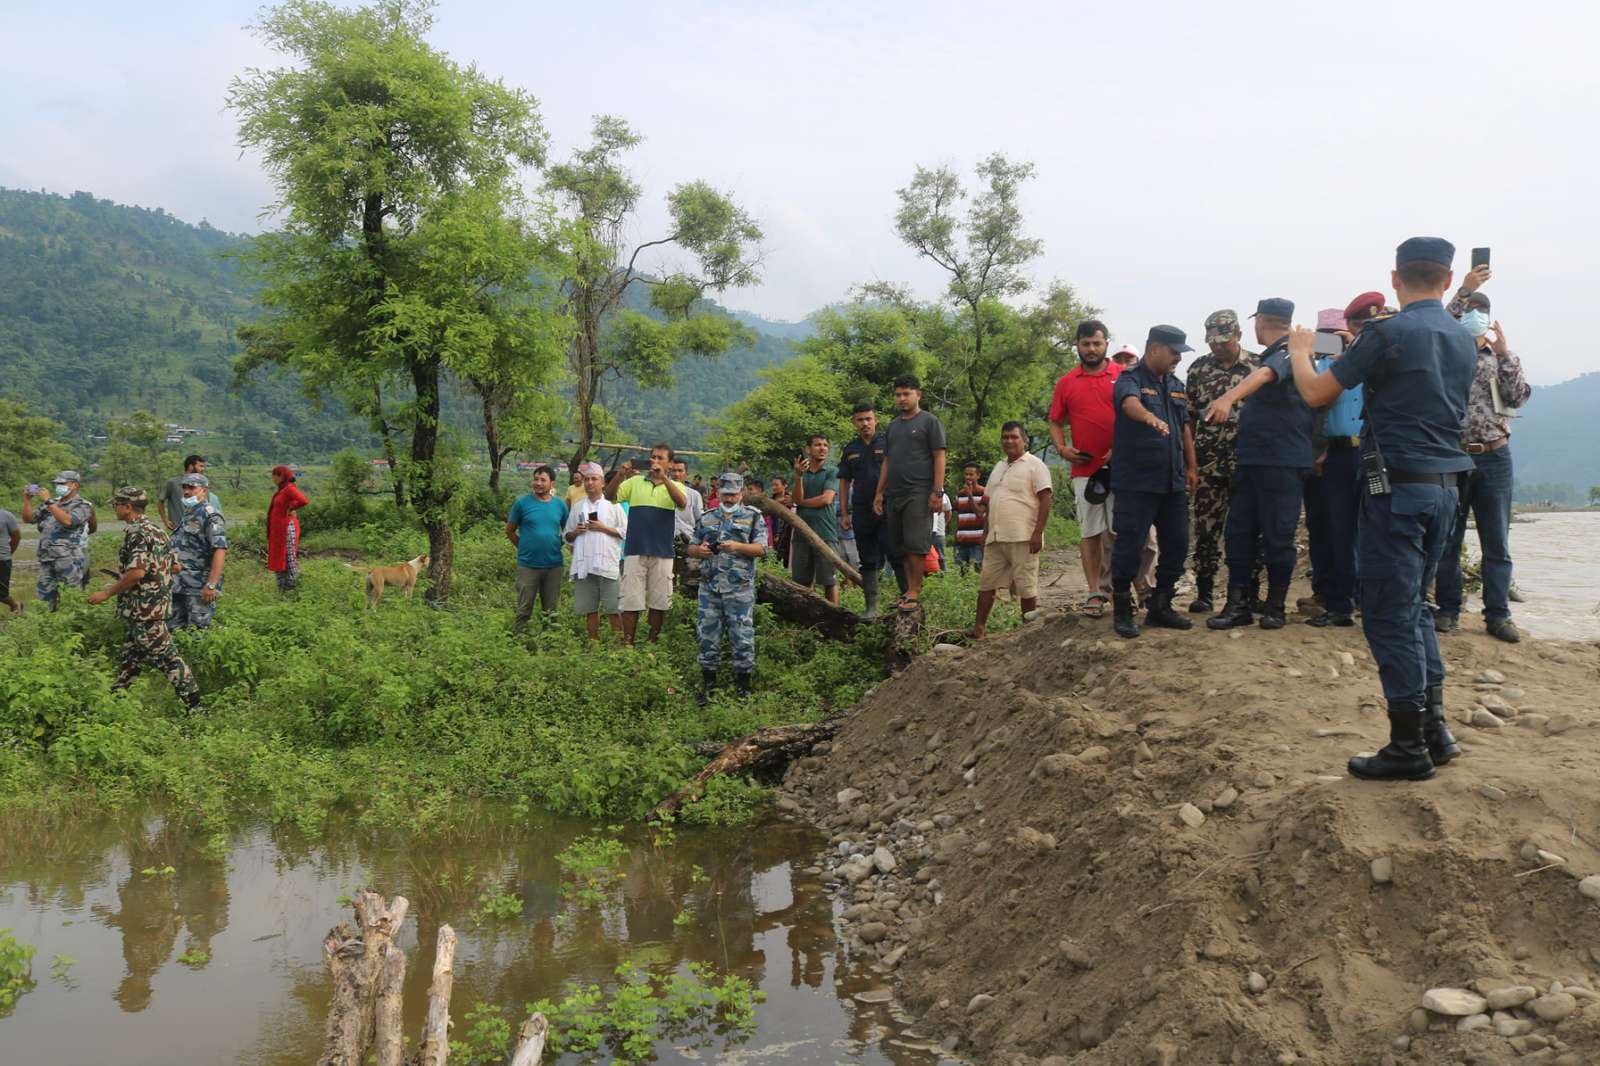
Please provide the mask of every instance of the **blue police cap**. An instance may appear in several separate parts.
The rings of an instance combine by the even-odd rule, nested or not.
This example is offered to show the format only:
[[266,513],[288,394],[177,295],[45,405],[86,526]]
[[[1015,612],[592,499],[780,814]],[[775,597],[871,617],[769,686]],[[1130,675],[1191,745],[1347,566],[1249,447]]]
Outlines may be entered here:
[[1396,267],[1401,266],[1409,262],[1426,261],[1437,263],[1448,268],[1452,266],[1455,249],[1452,243],[1442,238],[1432,237],[1414,237],[1405,241],[1398,246],[1396,254]]
[[1287,320],[1292,320],[1295,307],[1293,301],[1282,298],[1266,298],[1258,301],[1256,312],[1250,317],[1266,316]]
[[1167,346],[1178,354],[1195,350],[1186,343],[1186,333],[1174,325],[1157,325],[1150,328],[1147,338],[1147,343],[1157,343]]

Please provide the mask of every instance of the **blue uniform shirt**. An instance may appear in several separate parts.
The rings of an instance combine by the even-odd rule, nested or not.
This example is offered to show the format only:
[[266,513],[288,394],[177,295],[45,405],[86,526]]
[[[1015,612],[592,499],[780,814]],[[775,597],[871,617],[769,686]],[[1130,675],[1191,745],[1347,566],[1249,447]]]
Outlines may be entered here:
[[[1113,434],[1111,485],[1113,492],[1136,491],[1161,493],[1186,491],[1183,430],[1189,419],[1185,384],[1171,372],[1162,378],[1151,372],[1142,360],[1118,376],[1113,389],[1113,402],[1116,412]],[[1169,426],[1168,436],[1162,436],[1155,428],[1136,422],[1123,411],[1123,400],[1129,396],[1136,397],[1149,412]]]
[[852,480],[851,498],[847,503],[853,508],[861,507],[870,509],[876,491],[885,454],[886,442],[885,434],[880,430],[870,444],[863,443],[858,435],[854,436],[842,451],[838,466],[838,478]]
[[[1324,435],[1334,438],[1357,438],[1362,432],[1363,386],[1357,385],[1344,391],[1327,409],[1324,428]],[[1319,373],[1336,361],[1328,357],[1322,357],[1315,360],[1315,366]]]
[[1334,377],[1345,389],[1364,382],[1369,435],[1374,436],[1389,469],[1416,473],[1455,473],[1473,468],[1472,460],[1462,449],[1461,438],[1476,361],[1475,341],[1435,298],[1410,302],[1398,315],[1370,323],[1332,369]]
[[1262,387],[1244,401],[1241,408],[1236,450],[1237,466],[1274,466],[1310,469],[1314,460],[1311,437],[1313,420],[1311,411],[1294,384],[1291,364],[1285,338],[1269,346],[1258,359],[1259,366],[1271,368],[1278,376],[1275,381]]
[[[719,542],[729,540],[766,545],[766,524],[760,511],[741,503],[728,512],[719,506],[706,510],[702,515],[694,537],[696,543],[707,544],[714,539]],[[757,559],[745,555],[714,550],[713,557],[700,560],[700,584],[712,593],[730,593],[754,589]]]

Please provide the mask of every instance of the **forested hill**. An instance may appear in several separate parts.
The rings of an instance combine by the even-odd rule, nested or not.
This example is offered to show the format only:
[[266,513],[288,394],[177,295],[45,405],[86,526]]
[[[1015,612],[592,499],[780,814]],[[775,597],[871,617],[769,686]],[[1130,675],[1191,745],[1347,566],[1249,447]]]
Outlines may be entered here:
[[275,431],[316,454],[369,440],[363,424],[336,407],[314,413],[290,380],[271,380],[237,393],[228,391],[234,357],[240,352],[234,329],[254,313],[252,300],[235,280],[233,263],[223,254],[244,239],[204,224],[190,225],[161,210],[122,206],[79,191],[70,197],[0,188],[0,390],[25,400],[32,410],[60,421],[77,444],[104,430],[105,422],[143,408],[167,421],[228,434],[252,452],[269,452]]
[[1600,426],[1596,425],[1595,413],[1600,410],[1600,372],[1592,372],[1553,386],[1536,386],[1520,417],[1512,423],[1513,461],[1518,502],[1553,501],[1564,504],[1587,503],[1589,487],[1600,485]]
[[[350,445],[375,448],[364,422],[330,402],[314,410],[288,375],[262,376],[244,391],[230,391],[233,359],[241,352],[234,330],[257,310],[226,252],[248,239],[201,223],[193,226],[162,210],[119,205],[82,191],[68,196],[0,188],[0,393],[24,400],[32,410],[60,421],[77,446],[104,430],[106,421],[142,408],[169,422],[201,428],[252,455],[274,454],[281,439],[296,442],[295,461],[314,459]],[[687,358],[678,365],[673,389],[644,391],[623,382],[607,383],[605,398],[625,435],[693,447],[704,435],[701,417],[714,414],[751,391],[765,368],[790,356],[790,339],[808,334],[808,324],[772,323],[741,313],[736,316],[756,333],[755,343],[714,360]],[[456,418],[475,418],[475,404],[461,397],[448,408]],[[477,445],[479,425],[459,425],[470,447]],[[648,297],[642,285],[629,292],[641,309]]]

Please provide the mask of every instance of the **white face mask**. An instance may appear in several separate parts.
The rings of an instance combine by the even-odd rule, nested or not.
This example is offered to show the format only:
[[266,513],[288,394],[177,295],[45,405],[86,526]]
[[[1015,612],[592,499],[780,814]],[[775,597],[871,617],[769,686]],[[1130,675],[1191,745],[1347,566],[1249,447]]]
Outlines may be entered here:
[[1483,337],[1488,331],[1490,323],[1489,315],[1485,312],[1478,310],[1471,310],[1464,313],[1460,320],[1462,326],[1474,337]]
[[738,502],[737,497],[731,501],[726,498],[719,497],[720,508],[725,511],[731,511],[738,506]]
[[70,490],[70,485],[62,484],[58,484],[53,487],[54,495],[58,498],[62,498],[67,496]]

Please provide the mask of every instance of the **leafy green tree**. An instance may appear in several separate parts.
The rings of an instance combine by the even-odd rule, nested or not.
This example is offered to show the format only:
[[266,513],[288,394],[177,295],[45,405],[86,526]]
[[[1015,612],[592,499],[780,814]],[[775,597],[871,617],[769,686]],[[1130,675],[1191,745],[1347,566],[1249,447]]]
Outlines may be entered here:
[[1012,372],[1015,351],[996,346],[991,340],[1002,324],[1003,299],[1025,292],[1031,286],[1024,267],[1042,253],[1042,242],[1023,235],[1019,195],[1022,184],[1034,174],[1032,163],[1012,163],[996,152],[975,168],[980,190],[971,197],[952,168],[917,168],[911,184],[897,191],[900,202],[894,225],[902,241],[948,274],[947,299],[962,311],[961,330],[952,334],[951,341],[940,354],[940,365],[950,380],[962,387],[961,404],[975,435],[988,419],[991,405]]
[[844,375],[829,371],[815,355],[803,355],[764,373],[765,381],[711,422],[710,447],[729,465],[745,463],[758,472],[781,472],[787,477],[797,454],[804,448],[813,432],[827,433],[836,450],[853,434],[849,419],[850,405],[844,391],[848,381]]
[[1589,487],[1588,496],[1589,506],[1600,506],[1600,485]]
[[932,363],[903,307],[881,303],[857,302],[843,307],[826,309],[815,317],[816,334],[796,345],[797,351],[814,359],[818,370],[837,377],[848,420],[849,408],[858,402],[871,402],[881,411],[892,411],[892,381],[899,375],[910,373],[926,378]]
[[[598,115],[593,122],[590,144],[548,171],[546,188],[568,211],[562,242],[570,263],[563,302],[575,325],[566,358],[573,381],[577,441],[570,462],[574,467],[584,460],[596,436],[596,418],[604,385],[627,374],[643,387],[664,386],[677,359],[684,355],[716,356],[753,338],[735,319],[702,313],[699,305],[704,293],[753,284],[758,278],[760,226],[730,198],[702,181],[679,184],[666,198],[670,232],[628,248],[627,232],[643,191],[623,166],[621,157],[643,139],[622,118]],[[690,255],[694,263],[663,278],[648,278],[638,269],[639,256],[651,248],[673,246]],[[626,291],[636,282],[651,286],[651,304],[661,319],[622,306]]]
[[103,463],[106,472],[114,486],[132,484],[144,487],[154,496],[169,475],[166,471],[178,472],[176,460],[168,462],[162,449],[167,433],[165,426],[147,411],[134,411],[128,418],[111,420],[108,424],[110,442]]
[[33,413],[27,405],[15,400],[0,398],[0,489],[8,495],[7,506],[14,506],[23,488],[30,482],[47,482],[62,469],[70,468],[76,463],[72,450],[63,440],[64,427],[50,419]]
[[448,373],[466,379],[491,367],[496,346],[521,327],[506,316],[544,314],[533,294],[529,245],[519,224],[519,168],[544,164],[545,133],[534,98],[454,63],[423,40],[434,20],[427,0],[387,0],[347,11],[316,0],[291,0],[264,13],[257,32],[296,65],[249,72],[232,83],[227,103],[239,115],[241,146],[260,152],[276,187],[283,228],[252,243],[245,260],[260,278],[267,315],[251,335],[246,359],[275,360],[299,372],[311,391],[334,393],[380,425],[392,450],[396,434],[409,441],[404,493],[429,535],[431,601],[448,599],[454,551],[451,505],[460,472],[441,447],[441,380]]

